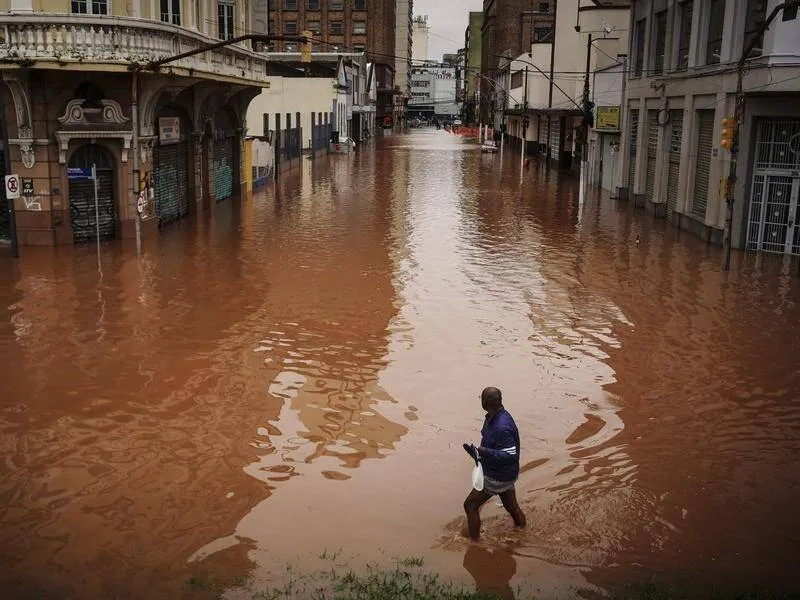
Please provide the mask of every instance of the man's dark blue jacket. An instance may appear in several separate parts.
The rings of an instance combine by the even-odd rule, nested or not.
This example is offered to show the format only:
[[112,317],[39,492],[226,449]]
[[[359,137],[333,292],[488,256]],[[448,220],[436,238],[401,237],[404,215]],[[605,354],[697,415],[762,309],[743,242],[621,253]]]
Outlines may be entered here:
[[485,476],[494,480],[506,482],[515,480],[519,474],[520,441],[518,429],[512,416],[502,407],[492,418],[487,415],[481,432],[482,436],[480,456]]

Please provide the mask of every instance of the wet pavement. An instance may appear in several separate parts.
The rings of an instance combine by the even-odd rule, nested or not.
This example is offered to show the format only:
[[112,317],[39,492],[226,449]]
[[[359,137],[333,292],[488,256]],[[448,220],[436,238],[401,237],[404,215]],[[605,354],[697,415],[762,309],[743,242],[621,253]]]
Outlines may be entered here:
[[[577,180],[533,165],[521,175],[516,156],[488,156],[449,133],[426,130],[379,139],[358,155],[318,159],[250,199],[220,204],[213,218],[189,219],[147,242],[141,260],[130,243],[105,243],[99,270],[95,248],[24,249],[18,265],[0,259],[0,448],[0,585],[14,598],[195,598],[230,587],[227,598],[247,597],[232,582],[247,577],[262,585],[282,581],[287,563],[299,573],[335,560],[347,565],[424,555],[426,568],[510,598],[519,585],[538,589],[541,597],[565,597],[580,590],[602,594],[621,583],[655,578],[704,595],[710,588],[743,589],[755,586],[799,594],[797,505],[800,500],[800,280],[781,259],[736,255],[731,273],[720,272],[721,251],[594,191],[582,197]],[[469,488],[471,466],[460,443],[478,440],[482,418],[478,394],[485,385],[498,385],[521,430],[523,472],[516,488],[530,527],[519,533],[493,501],[484,510],[484,541],[477,547],[464,540],[461,504]]]

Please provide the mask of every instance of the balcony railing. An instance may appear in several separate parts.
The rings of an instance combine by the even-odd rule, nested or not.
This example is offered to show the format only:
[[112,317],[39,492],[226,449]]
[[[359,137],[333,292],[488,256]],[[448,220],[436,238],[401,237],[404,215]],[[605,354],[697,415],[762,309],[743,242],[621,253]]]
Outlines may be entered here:
[[[140,65],[186,52],[219,41],[197,32],[163,23],[134,18],[84,15],[16,15],[2,14],[0,18],[0,62],[20,62],[28,65],[39,62],[51,62],[59,65],[76,64],[101,64],[125,66]],[[229,46],[170,63],[171,68],[192,69],[195,76],[236,78],[258,82],[266,81],[266,58],[241,46]]]

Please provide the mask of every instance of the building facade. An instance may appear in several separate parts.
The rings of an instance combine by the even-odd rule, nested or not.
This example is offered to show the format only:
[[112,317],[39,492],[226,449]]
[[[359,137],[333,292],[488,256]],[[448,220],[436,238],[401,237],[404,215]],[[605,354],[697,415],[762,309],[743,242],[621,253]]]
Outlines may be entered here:
[[397,0],[397,20],[395,50],[396,54],[395,61],[395,83],[399,88],[404,98],[410,98],[410,73],[412,65],[412,57],[413,37],[412,32],[413,24],[413,0]]
[[[682,228],[718,244],[722,242],[727,210],[722,191],[733,155],[721,145],[723,119],[736,114],[737,62],[763,22],[779,2],[772,0],[722,0],[677,2],[669,0],[635,2],[632,10],[629,78],[626,83],[621,154],[622,167],[618,183],[621,193]],[[732,244],[736,249],[800,255],[800,36],[800,17],[796,6],[780,13],[750,54],[743,74],[744,108],[737,162],[738,178],[734,190]]]
[[423,118],[449,121],[457,117],[460,113],[457,97],[457,68],[444,64],[430,63],[425,66],[415,66],[412,70],[412,97],[408,107],[409,118]]
[[430,29],[427,16],[418,16],[413,18],[412,29],[412,66],[418,66],[427,63],[429,59],[429,47]]
[[471,125],[477,124],[478,109],[481,99],[481,83],[482,37],[483,13],[479,11],[469,12],[469,24],[465,31],[465,60],[463,82],[464,80],[464,121]]
[[4,40],[0,47],[3,163],[5,174],[20,175],[23,195],[13,202],[19,245],[51,245],[135,236],[138,222],[144,235],[151,235],[193,212],[213,211],[216,203],[238,194],[245,175],[242,163],[246,107],[266,84],[266,59],[243,43],[208,51],[155,68],[152,63],[200,46],[233,38],[238,31],[251,29],[251,21],[243,0],[178,0],[158,5],[138,1],[114,3],[103,0],[6,0],[0,9]]
[[583,158],[586,130],[583,126],[586,101],[592,102],[594,80],[592,73],[621,63],[619,56],[627,50],[628,4],[596,3],[591,0],[582,0],[577,4],[560,4],[556,6],[546,0],[535,0],[536,12],[531,15],[532,43],[524,53],[501,61],[495,74],[495,94],[500,99],[495,105],[494,123],[497,128],[505,126],[511,145],[519,147],[524,143],[527,152],[544,154],[562,169],[578,168]]
[[[375,78],[378,90],[377,117],[381,120],[388,118],[390,123],[396,110],[395,94],[396,18],[396,0],[270,0],[264,7],[264,14],[268,15],[267,22],[260,25],[273,34],[297,35],[304,31],[312,31],[313,38],[312,51],[327,53],[366,53],[369,61],[375,64]],[[274,42],[272,50],[278,52],[297,52],[296,43]]]

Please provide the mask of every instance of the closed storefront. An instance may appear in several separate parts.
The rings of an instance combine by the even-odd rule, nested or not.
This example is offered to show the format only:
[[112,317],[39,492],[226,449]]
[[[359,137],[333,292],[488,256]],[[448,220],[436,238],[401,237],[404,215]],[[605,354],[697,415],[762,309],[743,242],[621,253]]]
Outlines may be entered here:
[[234,192],[235,179],[237,175],[236,162],[237,157],[236,153],[237,135],[233,122],[226,111],[220,109],[215,116],[215,123],[216,129],[213,150],[211,182],[215,198],[218,202],[232,197]]
[[559,118],[555,117],[550,119],[550,135],[549,139],[550,155],[550,159],[555,160],[559,160],[561,151],[561,122]]
[[667,210],[666,217],[671,220],[677,208],[678,197],[680,182],[680,157],[682,145],[683,129],[683,110],[672,110],[670,113],[670,119],[669,152],[668,157],[669,163],[668,170],[667,193]]
[[[95,241],[99,235],[100,240],[114,239],[116,235],[116,206],[114,192],[114,166],[113,159],[109,152],[101,146],[93,144],[86,144],[77,149],[72,155],[68,163],[69,183],[69,208],[72,232],[74,242]],[[97,190],[95,194],[95,181],[91,179],[91,173],[94,166],[97,179]]]
[[630,114],[628,134],[629,138],[628,148],[629,152],[628,161],[628,178],[627,182],[629,193],[633,195],[636,178],[636,161],[638,134],[639,118],[639,109],[631,109]]
[[159,141],[154,153],[154,179],[156,208],[159,227],[163,227],[189,214],[189,205],[188,130],[187,123],[170,110],[159,117]]
[[757,127],[756,157],[750,202],[746,248],[749,250],[800,255],[800,119],[788,120],[770,119],[761,121]]
[[699,110],[697,114],[697,150],[692,209],[692,213],[695,217],[705,220],[708,202],[710,170],[713,145],[714,118],[715,112],[711,110]]
[[655,186],[657,159],[658,131],[658,110],[647,110],[647,117],[646,179],[645,186],[646,199],[651,203],[655,201]]
[[[8,204],[5,194],[5,185],[3,185],[0,194],[0,240],[6,240],[10,239],[10,230]],[[4,181],[5,171],[5,162],[4,149],[0,141],[0,172],[0,181]]]

